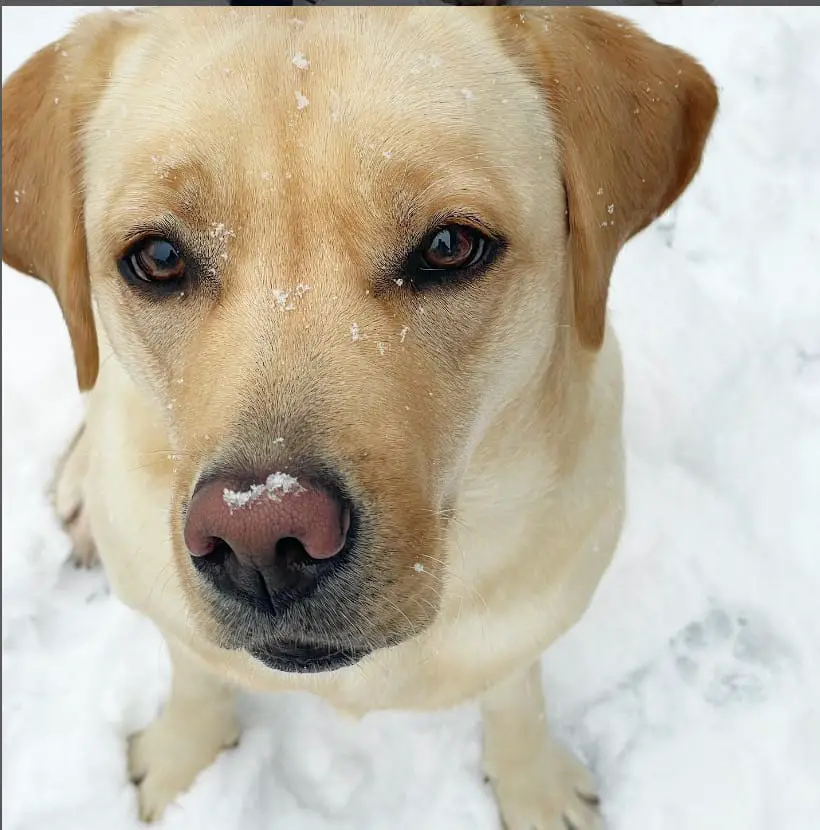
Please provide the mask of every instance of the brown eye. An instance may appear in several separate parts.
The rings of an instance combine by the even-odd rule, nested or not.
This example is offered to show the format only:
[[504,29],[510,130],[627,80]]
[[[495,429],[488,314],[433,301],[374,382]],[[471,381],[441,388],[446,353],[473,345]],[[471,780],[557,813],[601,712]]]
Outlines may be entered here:
[[165,239],[157,237],[153,237],[142,241],[125,257],[125,263],[130,274],[142,281],[151,283],[156,282],[165,283],[179,281],[185,274],[185,261],[172,243]]
[[460,270],[474,265],[483,259],[488,248],[488,241],[481,233],[469,227],[457,225],[448,225],[435,231],[425,242],[420,252],[420,270]]

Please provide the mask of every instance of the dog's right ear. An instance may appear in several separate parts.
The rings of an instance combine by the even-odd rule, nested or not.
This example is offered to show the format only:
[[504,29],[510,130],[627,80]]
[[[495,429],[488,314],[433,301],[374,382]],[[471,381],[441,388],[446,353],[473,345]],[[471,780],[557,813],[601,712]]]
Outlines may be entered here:
[[65,38],[39,51],[8,78],[2,89],[2,259],[13,268],[45,281],[54,291],[69,330],[80,389],[86,391],[94,386],[99,368],[98,344],[93,316],[83,213],[84,195],[82,137],[85,126],[108,81],[115,56],[129,30],[133,31],[129,15],[107,12],[83,17]]

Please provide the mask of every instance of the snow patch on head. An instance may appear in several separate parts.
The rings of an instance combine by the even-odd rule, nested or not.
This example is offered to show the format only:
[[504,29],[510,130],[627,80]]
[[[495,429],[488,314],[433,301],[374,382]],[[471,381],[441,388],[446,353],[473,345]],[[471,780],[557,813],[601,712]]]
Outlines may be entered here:
[[222,222],[212,222],[209,231],[209,236],[213,239],[217,241],[221,249],[219,255],[222,260],[228,260],[228,252],[227,248],[230,240],[235,237],[235,233]]
[[213,238],[217,239],[221,241],[226,241],[235,236],[234,232],[225,225],[225,223],[219,222],[212,222],[210,228],[209,235]]
[[297,479],[283,472],[278,472],[270,474],[264,484],[255,484],[243,491],[236,491],[225,488],[223,492],[223,500],[232,510],[245,507],[257,501],[265,496],[274,501],[279,501],[282,494],[292,493],[297,494],[304,491]]
[[293,55],[292,60],[293,65],[302,70],[307,70],[310,64],[309,61],[301,52],[298,52]]
[[294,307],[289,301],[289,292],[277,288],[274,292],[274,299],[278,310],[288,311],[293,309]]
[[274,297],[277,309],[283,311],[293,311],[295,306],[291,298],[301,299],[307,292],[311,290],[311,286],[299,282],[292,292],[279,289],[274,290]]
[[152,154],[151,159],[154,166],[154,171],[155,175],[162,179],[167,179],[169,176],[169,172],[167,164],[161,155]]

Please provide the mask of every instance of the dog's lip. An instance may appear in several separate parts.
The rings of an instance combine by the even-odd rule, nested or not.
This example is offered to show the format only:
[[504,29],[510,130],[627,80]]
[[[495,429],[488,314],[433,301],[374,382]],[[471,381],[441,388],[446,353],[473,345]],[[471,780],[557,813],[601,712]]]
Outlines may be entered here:
[[312,643],[280,642],[262,644],[247,648],[250,654],[269,668],[279,671],[294,673],[316,673],[333,671],[353,665],[369,654],[371,649],[365,647],[345,648]]

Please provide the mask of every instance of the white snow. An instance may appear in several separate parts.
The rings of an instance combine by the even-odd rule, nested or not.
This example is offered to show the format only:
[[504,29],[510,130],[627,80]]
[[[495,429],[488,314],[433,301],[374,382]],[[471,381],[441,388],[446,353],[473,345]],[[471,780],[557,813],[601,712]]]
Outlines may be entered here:
[[309,99],[299,91],[296,91],[295,94],[297,109],[301,110],[305,108],[309,105]]
[[309,60],[300,52],[298,52],[292,56],[292,62],[294,66],[301,70],[305,70],[310,66]]
[[[223,242],[225,242],[234,237],[235,237],[235,233],[222,222],[212,222],[210,228],[209,233],[210,237],[217,239]],[[151,157],[155,159],[157,157]]]
[[300,485],[297,479],[283,472],[276,472],[269,475],[264,483],[251,485],[247,490],[237,491],[225,488],[223,492],[223,500],[232,510],[245,507],[259,500],[263,495],[274,501],[279,501],[282,494],[301,492],[304,488]]
[[[629,516],[620,550],[587,615],[543,660],[552,720],[567,743],[590,761],[599,777],[610,830],[812,830],[820,826],[820,277],[820,12],[815,8],[747,8],[622,9],[654,34],[699,56],[722,86],[722,111],[700,174],[677,208],[625,248],[617,267],[610,305],[625,359]],[[152,626],[111,597],[99,572],[79,573],[62,566],[69,546],[52,515],[43,486],[81,415],[69,343],[57,304],[45,285],[2,269],[3,352],[3,826],[9,830],[137,830],[134,792],[125,770],[125,737],[151,720],[169,688],[165,648]],[[494,805],[480,773],[480,728],[474,706],[432,715],[380,713],[350,722],[310,696],[242,697],[243,743],[221,756],[165,816],[165,830],[405,830],[499,830]],[[3,77],[41,46],[63,35],[77,7],[6,7],[2,11]]]
[[308,292],[312,290],[312,287],[306,284],[298,283],[292,291],[288,291],[281,289],[274,289],[273,293],[274,297],[275,306],[278,310],[289,311],[295,310],[296,306],[292,299],[300,299]]
[[277,309],[286,311],[293,310],[295,306],[288,302],[290,296],[289,292],[282,289],[274,289],[274,300]]

